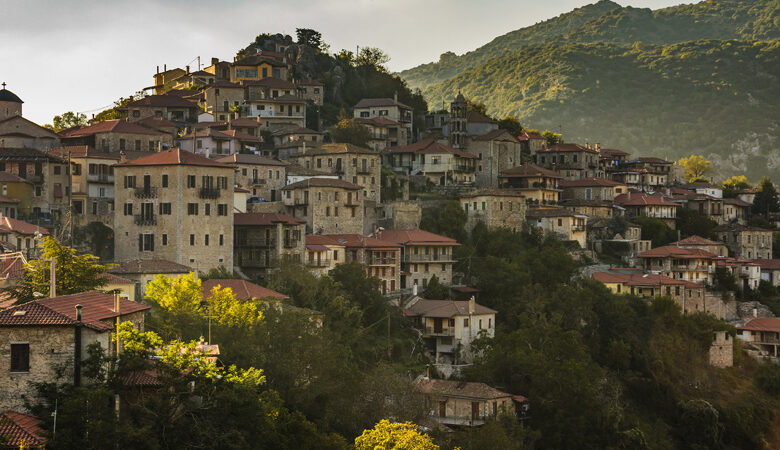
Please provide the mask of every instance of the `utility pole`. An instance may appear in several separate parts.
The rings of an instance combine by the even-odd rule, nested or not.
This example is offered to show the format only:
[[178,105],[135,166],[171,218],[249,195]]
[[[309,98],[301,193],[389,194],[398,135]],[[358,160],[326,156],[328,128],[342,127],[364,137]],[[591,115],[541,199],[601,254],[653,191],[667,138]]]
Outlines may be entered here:
[[53,257],[49,260],[50,262],[50,290],[49,297],[56,297],[56,261]]
[[[72,176],[71,155],[71,151],[69,148],[68,153],[68,171],[69,187],[68,189],[69,193],[68,198],[69,204],[68,209],[69,241],[70,246],[73,246],[73,190]],[[86,205],[83,206],[86,207]]]

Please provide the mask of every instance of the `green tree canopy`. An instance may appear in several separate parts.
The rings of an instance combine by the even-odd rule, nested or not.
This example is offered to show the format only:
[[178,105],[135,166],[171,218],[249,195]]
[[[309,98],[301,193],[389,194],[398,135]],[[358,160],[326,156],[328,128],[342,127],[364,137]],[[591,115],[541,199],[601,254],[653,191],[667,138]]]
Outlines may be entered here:
[[45,125],[45,127],[52,129],[55,133],[72,127],[88,125],[87,118],[85,114],[69,111],[54,117],[51,125]]
[[778,196],[778,192],[769,177],[763,177],[758,187],[758,191],[754,198],[752,209],[753,214],[760,215],[767,217],[769,213],[780,211],[780,199]]
[[371,138],[371,134],[368,128],[358,123],[357,119],[351,118],[342,118],[339,122],[330,129],[330,136],[332,141],[338,143],[347,143],[363,147],[368,147],[368,142]]

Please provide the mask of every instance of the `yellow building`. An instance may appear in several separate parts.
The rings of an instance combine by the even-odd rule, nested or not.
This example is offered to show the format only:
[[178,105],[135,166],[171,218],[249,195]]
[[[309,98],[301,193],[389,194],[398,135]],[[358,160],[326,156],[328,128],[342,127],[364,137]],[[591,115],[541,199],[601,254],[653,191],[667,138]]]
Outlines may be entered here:
[[241,59],[232,64],[230,68],[230,81],[236,83],[245,80],[260,80],[264,78],[271,77],[285,79],[287,78],[287,65],[280,61],[270,57],[258,55],[253,55]]
[[503,171],[498,174],[499,182],[499,186],[503,188],[512,188],[518,190],[526,198],[532,202],[545,204],[556,203],[560,200],[561,191],[559,187],[560,176],[554,171],[542,168],[533,164],[525,163],[525,164]]
[[7,211],[3,211],[3,215],[13,218],[17,218],[19,214],[24,216],[29,215],[30,211],[31,199],[33,195],[33,185],[27,180],[9,172],[0,171],[0,187],[2,190],[0,195],[9,199],[15,199],[19,201],[14,209]]

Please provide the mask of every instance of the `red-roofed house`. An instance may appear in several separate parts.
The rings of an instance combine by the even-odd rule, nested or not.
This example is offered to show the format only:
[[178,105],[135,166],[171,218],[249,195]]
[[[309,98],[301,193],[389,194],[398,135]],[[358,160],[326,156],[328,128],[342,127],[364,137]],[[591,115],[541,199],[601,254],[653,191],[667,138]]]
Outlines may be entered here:
[[163,146],[168,147],[173,146],[173,136],[151,128],[119,119],[103,121],[90,126],[80,128],[72,131],[61,138],[63,146],[84,146],[104,152],[117,153],[121,151],[147,151],[152,152],[159,151]]
[[638,255],[646,271],[660,274],[680,280],[684,280],[707,285],[712,283],[716,267],[715,262],[717,255],[700,249],[691,249],[668,245],[643,252]]
[[780,318],[754,318],[741,327],[737,327],[737,336],[744,341],[748,342],[759,349],[762,354],[775,357],[780,356],[778,348],[780,345]]
[[455,247],[461,245],[453,239],[418,229],[387,229],[377,233],[378,238],[387,241],[396,243],[402,246],[401,253],[401,267],[400,288],[405,289],[417,285],[425,289],[430,280],[435,275],[441,284],[448,286],[452,284],[452,267],[455,262],[453,252]]
[[776,287],[780,287],[780,259],[758,259],[752,261],[757,264],[758,264],[761,270],[761,279],[767,281],[771,283]]
[[204,298],[208,297],[213,289],[218,286],[223,289],[230,289],[237,299],[246,301],[256,299],[284,299],[289,298],[288,296],[245,280],[237,279],[210,279],[202,281],[201,285]]
[[383,117],[403,124],[407,129],[407,136],[413,137],[413,108],[398,101],[397,96],[393,98],[365,98],[360,100],[353,108],[355,118],[366,119],[376,117]]
[[400,286],[400,259],[401,245],[373,237],[366,237],[360,234],[330,234],[321,236],[345,247],[345,263],[358,263],[364,266],[368,275],[378,278],[381,282],[380,290],[384,294],[394,293]]
[[260,149],[262,142],[262,137],[250,135],[233,130],[217,130],[213,127],[202,129],[195,128],[191,131],[180,138],[180,145],[183,150],[189,151],[210,158],[214,158],[226,155],[231,155],[239,153],[243,150],[253,151]]
[[407,175],[425,175],[431,183],[442,186],[455,184],[460,185],[472,185],[475,181],[475,172],[478,158],[473,154],[447,146],[432,139],[425,139],[409,145],[385,149],[382,153],[386,165]]
[[563,199],[591,200],[599,200],[612,201],[619,195],[627,193],[629,188],[625,184],[603,178],[583,178],[578,180],[562,180],[557,184],[563,191]]
[[236,168],[234,181],[235,185],[249,190],[249,196],[253,198],[261,198],[265,201],[281,201],[281,190],[286,184],[286,164],[278,160],[253,154],[239,153],[217,159],[221,163],[230,164]]
[[560,176],[555,172],[526,162],[522,165],[509,169],[499,173],[499,185],[503,188],[511,188],[520,191],[529,201],[542,204],[557,203],[560,199],[561,191],[559,187]]
[[346,254],[344,245],[327,236],[317,235],[307,235],[305,240],[306,244],[306,251],[305,262],[310,271],[319,277],[327,274],[338,265],[345,263]]
[[9,243],[15,247],[16,251],[23,252],[26,258],[30,259],[39,257],[40,246],[42,243],[42,237],[50,234],[48,230],[45,228],[12,218],[11,217],[0,217],[0,240]]
[[234,217],[234,263],[247,275],[264,279],[273,271],[278,269],[283,261],[292,261],[303,262],[304,252],[305,221],[281,214],[269,213],[236,213]]
[[41,427],[41,422],[38,418],[12,410],[6,410],[0,416],[0,438],[3,448],[28,449],[44,449],[47,440]]
[[164,95],[151,95],[131,102],[124,108],[127,112],[128,121],[137,121],[149,117],[155,117],[164,119],[174,123],[182,129],[187,123],[196,121],[199,110],[198,104],[176,95],[162,94]]
[[501,414],[516,414],[516,406],[520,406],[524,411],[527,406],[525,397],[513,395],[493,388],[484,383],[422,378],[416,383],[416,389],[426,397],[426,404],[429,409],[431,417],[440,424],[472,427],[484,425],[487,421]]
[[675,279],[659,274],[637,272],[633,273],[598,272],[593,274],[591,278],[603,284],[615,294],[629,294],[647,298],[665,296],[673,298],[681,308],[684,314],[704,311],[705,307],[703,303],[706,295],[705,287],[700,284]]
[[[87,346],[97,342],[110,354],[114,354],[115,348],[110,338],[117,319],[132,322],[138,330],[144,331],[144,313],[149,307],[135,302],[119,298],[119,310],[114,295],[100,292],[86,292],[37,300],[0,311],[0,354],[8,355],[0,360],[0,409],[20,409],[24,407],[24,397],[34,399],[38,393],[32,383],[73,380],[75,384],[83,381],[79,371],[74,370],[74,363],[87,357]],[[65,367],[65,380],[57,378],[58,367]]]
[[728,257],[728,250],[725,244],[694,235],[678,241],[670,243],[669,245],[683,248],[694,249],[698,249],[706,251],[722,257]]
[[680,205],[667,199],[663,195],[657,194],[652,195],[642,192],[630,192],[617,196],[614,200],[615,204],[624,208],[628,217],[646,216],[662,220],[669,228],[676,229],[676,219],[677,209]]
[[115,258],[117,262],[139,259],[163,259],[191,267],[198,271],[206,272],[210,269],[222,266],[231,270],[233,266],[233,243],[234,170],[232,166],[214,161],[178,148],[174,148],[120,164],[114,166],[116,181],[116,207],[114,223],[114,232],[116,237]]
[[604,172],[600,165],[599,154],[597,150],[590,147],[572,143],[557,144],[537,152],[534,156],[536,164],[549,169],[556,170],[565,180],[575,180],[583,178],[596,177],[604,177]]

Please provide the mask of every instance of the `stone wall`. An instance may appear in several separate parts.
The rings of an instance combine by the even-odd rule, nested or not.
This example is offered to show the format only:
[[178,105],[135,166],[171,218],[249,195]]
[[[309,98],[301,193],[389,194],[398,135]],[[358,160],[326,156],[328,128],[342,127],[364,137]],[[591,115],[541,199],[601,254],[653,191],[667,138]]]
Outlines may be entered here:
[[289,214],[288,209],[283,202],[279,201],[274,202],[267,202],[251,203],[247,203],[247,213],[268,213]]
[[378,226],[388,229],[413,229],[418,228],[421,220],[422,212],[422,207],[420,202],[416,200],[407,200],[405,201],[393,201],[380,205],[377,222]]
[[709,350],[709,357],[710,365],[721,368],[729,367],[733,366],[733,337],[725,331],[716,331],[714,334],[712,343]]

